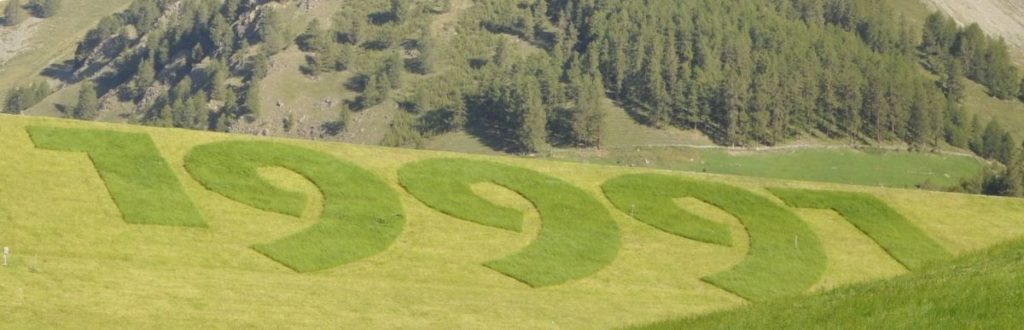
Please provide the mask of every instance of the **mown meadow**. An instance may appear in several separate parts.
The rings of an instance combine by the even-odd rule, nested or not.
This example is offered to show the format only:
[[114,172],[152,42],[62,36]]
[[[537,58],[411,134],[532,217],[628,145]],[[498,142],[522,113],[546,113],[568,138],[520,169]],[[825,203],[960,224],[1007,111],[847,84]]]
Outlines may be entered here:
[[[852,284],[908,274],[917,262],[943,264],[943,260],[1024,237],[1024,201],[955,194],[647,170],[535,160],[274,139],[2,115],[0,127],[0,244],[13,248],[12,266],[0,270],[0,302],[6,324],[17,327],[181,327],[190,326],[333,327],[584,328],[629,326],[694,315],[826,291]],[[162,163],[147,157],[129,157],[122,160],[167,171],[171,175],[154,177],[153,184],[177,186],[199,215],[203,226],[191,225],[186,206],[160,212],[163,226],[134,221],[123,204],[152,187],[128,179],[120,189],[110,183],[137,174],[116,171],[125,165],[100,160],[116,151],[82,147],[112,136],[134,141],[150,140]],[[679,221],[706,224],[713,235],[672,223],[673,211]],[[651,188],[668,182],[678,189],[649,198]],[[880,226],[871,211],[897,219],[894,226]],[[849,205],[830,203],[847,195],[866,196]],[[936,252],[917,261],[905,256],[923,250]],[[814,199],[788,192],[825,192]],[[144,151],[145,142],[121,142]],[[644,204],[650,202],[661,206],[649,214]],[[74,132],[79,138],[62,137],[59,132]]]

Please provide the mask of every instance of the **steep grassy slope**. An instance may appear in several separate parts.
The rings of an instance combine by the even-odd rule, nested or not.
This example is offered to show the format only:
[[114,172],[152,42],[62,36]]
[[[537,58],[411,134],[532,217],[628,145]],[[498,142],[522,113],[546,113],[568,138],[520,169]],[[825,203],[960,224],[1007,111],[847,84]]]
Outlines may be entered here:
[[[738,217],[758,216],[728,205],[702,202],[714,196],[674,199],[676,204],[693,215],[725,225],[731,235],[732,246],[708,244],[674,235],[631,218],[629,210],[618,210],[604,195],[601,185],[619,175],[653,173],[644,170],[519,159],[284,140],[3,115],[0,124],[0,244],[12,247],[12,265],[0,270],[0,304],[5,325],[15,327],[207,327],[211,325],[234,327],[335,327],[584,328],[625,326],[737,307],[746,301],[705,279],[732,270],[755,254],[763,260],[793,260],[785,250],[748,251],[750,246],[774,246],[790,237],[771,233],[771,226],[754,228],[750,236]],[[267,211],[207,189],[185,169],[185,159],[196,147],[222,141],[259,141],[312,150],[365,169],[398,194],[404,226],[383,212],[368,226],[403,226],[396,239],[382,250],[326,270],[300,273],[265,255],[260,247],[330,220],[338,192],[319,190],[301,168],[258,167],[259,180],[304,198],[292,199],[306,208],[289,206],[290,213]],[[604,259],[597,271],[562,284],[534,287],[486,266],[539,242],[547,227],[540,224],[545,209],[536,210],[528,200],[502,186],[482,181],[469,188],[488,202],[523,214],[521,232],[491,227],[445,215],[410,195],[399,183],[399,170],[418,161],[437,158],[480,160],[532,170],[557,179],[593,197],[612,216],[620,242],[613,259]],[[833,211],[790,208],[765,188],[772,187],[861,192],[877,197],[951,254],[960,255],[1024,236],[1024,201],[963,195],[667,172],[659,172],[693,181],[732,186],[785,209],[818,238],[825,257],[819,278],[800,292],[814,292],[859,282],[905,274],[907,270],[870,237]],[[129,225],[87,154],[36,148],[26,128],[30,126],[79,128],[148,134],[208,227]],[[814,241],[798,240],[793,248],[814,248]],[[537,250],[538,259],[557,255],[556,251]],[[359,239],[392,233],[373,229]],[[750,244],[764,237],[774,244]]]
[[108,16],[127,7],[132,0],[63,0],[62,9],[56,16],[42,20],[34,18],[29,19],[17,28],[0,27],[0,40],[9,41],[3,37],[21,33],[22,45],[12,50],[0,45],[0,53],[11,52],[6,54],[0,54],[0,89],[0,93],[5,93],[10,88],[35,79],[43,79],[38,74],[51,65],[60,65],[59,61],[72,55],[76,45],[89,29],[93,28],[101,18]]
[[1020,327],[1020,307],[1024,302],[1024,241],[1018,241],[963,257],[951,263],[934,265],[916,274],[903,276],[889,280],[871,282],[812,296],[788,299],[685,320],[658,323],[642,327],[646,329],[740,329],[759,328],[782,329],[853,328],[863,329],[878,328],[917,328],[940,329],[974,328],[1005,329]]

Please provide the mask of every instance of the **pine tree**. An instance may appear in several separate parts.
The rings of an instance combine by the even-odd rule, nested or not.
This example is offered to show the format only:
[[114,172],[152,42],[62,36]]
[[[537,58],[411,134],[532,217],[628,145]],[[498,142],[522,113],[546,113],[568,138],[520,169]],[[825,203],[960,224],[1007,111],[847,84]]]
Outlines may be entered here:
[[952,47],[956,37],[957,29],[956,23],[952,19],[948,18],[943,14],[939,12],[934,12],[926,18],[923,34],[923,40],[921,47],[924,52],[929,55],[938,55],[946,52]]
[[207,100],[203,94],[198,94],[189,101],[189,114],[188,123],[183,127],[203,130],[209,129],[209,118],[210,114]]
[[3,20],[5,26],[14,26],[19,24],[24,20],[26,16],[21,4],[21,0],[9,0],[4,10],[4,22]]
[[417,41],[417,47],[419,51],[419,55],[417,61],[417,65],[418,69],[421,74],[430,74],[434,72],[435,68],[436,54],[435,43],[429,29],[424,29],[421,33],[420,37]]
[[218,60],[211,64],[211,65],[208,69],[208,73],[209,79],[207,87],[207,92],[211,100],[219,100],[223,101],[227,96],[227,89],[226,80],[229,75],[228,69],[225,63]]
[[3,112],[13,114],[20,114],[25,106],[24,95],[19,88],[15,87],[8,91],[7,95],[5,99]]
[[222,15],[214,15],[209,25],[209,31],[210,37],[216,47],[222,50],[222,54],[227,55],[236,42],[234,41],[235,35],[230,24]]
[[392,147],[414,147],[418,148],[422,146],[423,138],[415,127],[414,120],[410,114],[404,112],[400,112],[391,123],[380,145]]
[[942,77],[941,84],[945,95],[948,98],[958,102],[962,99],[966,83],[965,84],[964,77],[963,66],[959,60],[953,59],[949,59],[947,63],[945,72]]
[[602,101],[604,94],[604,87],[599,76],[588,75],[581,83],[576,86],[577,90],[575,93],[577,96],[575,114],[575,118],[572,118],[572,126],[573,134],[578,145],[588,147],[598,147],[601,145],[604,128],[604,121],[605,113],[602,105]]
[[382,70],[387,79],[390,84],[390,88],[395,89],[401,88],[401,74],[404,68],[404,62],[399,51],[392,51],[385,60]]
[[496,81],[494,86],[487,91],[485,97],[491,100],[491,108],[495,115],[488,119],[497,131],[496,136],[502,136],[507,141],[509,150],[517,152],[530,153],[537,152],[546,144],[547,136],[547,117],[539,84],[518,66],[502,73],[512,77],[508,80]]
[[99,103],[95,86],[92,82],[87,80],[81,85],[77,104],[73,109],[72,116],[77,119],[88,120],[95,119],[98,115],[99,107]]
[[545,109],[543,105],[542,98],[539,85],[533,79],[524,79],[517,84],[521,91],[516,100],[522,102],[517,105],[512,106],[516,115],[521,116],[522,124],[516,131],[516,136],[519,147],[521,151],[530,153],[540,151],[546,143],[547,133],[546,128],[547,118]]
[[262,113],[259,86],[259,82],[250,82],[245,92],[242,109],[243,113],[249,114],[256,118],[260,117]]
[[262,12],[263,16],[259,22],[258,31],[260,39],[264,44],[262,49],[269,55],[275,54],[287,46],[286,33],[287,27],[278,13],[269,7],[266,7]]
[[337,38],[342,39],[348,43],[358,45],[362,41],[364,30],[365,20],[357,12],[351,11],[338,11],[332,18],[334,34]]
[[325,31],[321,27],[320,21],[314,18],[307,26],[305,31],[298,37],[297,42],[300,49],[307,52],[319,53],[324,51],[327,46],[328,42],[332,42],[328,38]]
[[642,78],[644,82],[644,95],[643,99],[646,104],[646,113],[648,122],[657,127],[661,127],[667,123],[671,112],[671,97],[668,95],[667,86],[663,75],[661,61],[662,61],[663,51],[655,44],[650,47]]
[[367,78],[362,97],[361,108],[369,108],[381,104],[388,96],[390,88],[390,83],[385,75],[379,73],[371,75]]
[[192,96],[192,92],[193,82],[190,76],[185,76],[170,90],[169,94],[169,98],[171,103],[181,103],[185,101]]
[[935,131],[933,125],[932,110],[933,106],[930,102],[926,90],[927,87],[920,84],[915,90],[910,109],[910,115],[908,123],[908,135],[906,138],[913,148],[922,148],[933,143]]
[[140,60],[133,83],[133,90],[135,97],[140,98],[144,96],[146,90],[152,86],[155,81],[156,75],[152,60],[146,59],[141,61]]

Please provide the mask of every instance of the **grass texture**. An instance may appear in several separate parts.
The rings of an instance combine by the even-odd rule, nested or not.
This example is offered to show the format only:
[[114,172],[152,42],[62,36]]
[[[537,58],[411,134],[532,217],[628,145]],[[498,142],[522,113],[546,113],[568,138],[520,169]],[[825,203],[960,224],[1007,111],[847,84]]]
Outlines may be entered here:
[[305,230],[270,243],[255,245],[253,249],[298,272],[309,272],[329,269],[379,253],[388,247],[400,235],[406,219],[396,192],[376,176],[357,166],[318,151],[279,143],[240,141],[230,141],[202,145],[194,148],[187,156],[185,164],[189,173],[206,187],[227,197],[258,209],[300,217],[306,205],[306,196],[301,193],[280,189],[261,178],[257,169],[269,167],[281,167],[302,175],[318,187],[324,197],[323,211],[317,224]]
[[912,271],[920,270],[930,262],[941,261],[953,258],[948,251],[901,215],[876,197],[866,193],[769,188],[770,191],[792,207],[801,208],[828,209],[836,211],[887,251],[891,256]]
[[[0,323],[9,328],[310,328],[579,329],[612,328],[701,315],[749,305],[744,299],[702,280],[742,263],[760,236],[746,233],[743,223],[716,207],[689,197],[676,202],[691,213],[730,225],[734,248],[681,238],[633,219],[623,212],[602,210],[616,207],[602,194],[602,183],[622,175],[657,173],[736,187],[785,205],[763,187],[862,192],[877,197],[956,256],[1024,237],[1024,200],[757,178],[660,172],[645,169],[575,164],[524,158],[494,157],[334,143],[239,136],[205,132],[0,114],[0,245],[12,247],[11,265],[0,268]],[[379,178],[399,196],[406,222],[399,237],[381,253],[325,271],[297,273],[253,249],[253,244],[270,242],[333,219],[322,217],[327,188],[357,191],[373,185],[318,185],[305,175],[277,165],[257,170],[260,177],[283,191],[302,192],[306,208],[301,217],[265,210],[224,196],[192,178],[185,162],[189,152],[226,141],[249,141],[305,149],[360,166],[365,176]],[[494,162],[539,173],[577,188],[600,204],[585,212],[608,212],[617,226],[621,244],[612,262],[585,278],[550,287],[534,288],[480,264],[505,257],[537,242],[537,233],[558,225],[515,192],[490,182],[471,185],[473,192],[497,205],[523,210],[521,234],[451,217],[417,200],[400,185],[398,172],[406,165],[437,158],[467,159],[439,173],[457,172],[472,162]],[[199,230],[189,227],[132,225],[125,222],[96,167],[85,155],[36,148],[26,126],[112,131],[149,136],[209,227]],[[815,231],[828,257],[825,272],[807,294],[903,275],[907,270],[869,237],[832,210],[790,209]],[[967,287],[960,277],[942,293],[951,297],[991,295],[1002,304],[953,305],[929,318],[990,313],[997,319],[1011,307],[1015,313],[1021,302],[1002,298],[1014,288],[996,280]],[[873,304],[885,304],[885,311],[912,313],[931,305],[931,296],[889,304],[881,294]],[[775,325],[763,317],[747,328]],[[129,158],[132,167],[146,166],[146,159]],[[817,319],[827,325],[832,320],[825,315]],[[285,196],[277,193],[263,205]],[[552,204],[564,196],[553,194]],[[237,172],[246,169],[224,164]],[[552,269],[576,266],[571,262]]]
[[[730,270],[704,278],[707,282],[750,300],[759,301],[777,297],[801,294],[806,291],[820,279],[825,270],[827,260],[821,242],[815,233],[793,213],[767,199],[740,188],[714,182],[693,180],[675,176],[655,174],[637,174],[623,176],[609,180],[602,187],[606,194],[621,211],[629,213],[633,210],[637,219],[658,228],[668,228],[667,232],[684,237],[702,235],[712,231],[700,231],[700,226],[714,223],[672,205],[673,199],[691,197],[715,206],[734,216],[746,227],[750,237],[750,247],[747,258]],[[656,212],[635,212],[635,210],[660,210]],[[690,222],[686,225],[674,224],[679,222]],[[727,228],[716,225],[710,228]]]
[[195,227],[206,227],[203,218],[149,136],[142,134],[101,130],[30,126],[26,128],[37,148],[60,151],[86,153],[104,182],[111,197],[120,211],[125,222],[131,224]]
[[675,199],[689,197],[694,197],[698,194],[690,184],[674,177],[662,176],[645,176],[643,177],[624,177],[607,182],[603,186],[606,197],[621,211],[642,222],[674,235],[702,242],[725,246],[733,246],[732,235],[729,226],[724,223],[714,221],[688,211],[675,204]]
[[490,162],[461,159],[430,159],[406,165],[399,172],[399,180],[407,190],[425,204],[441,212],[457,218],[492,227],[515,231],[521,231],[523,216],[521,211],[497,205],[475,194],[471,189],[471,184],[489,182],[514,191],[530,201],[540,214],[543,223],[536,240],[521,251],[502,259],[486,262],[486,266],[534,287],[552,286],[587,277],[608,266],[615,259],[621,243],[617,225],[605,208],[589,194],[559,179],[523,168]]
[[976,176],[983,169],[983,163],[970,156],[947,155],[919,152],[868,150],[856,150],[840,148],[818,148],[783,150],[741,151],[679,147],[655,147],[609,148],[597,153],[578,152],[574,150],[558,150],[552,155],[554,159],[622,166],[631,166],[765,178],[904,188],[917,186],[926,183],[939,186],[954,186],[962,179]]
[[935,264],[922,268],[921,272],[905,275],[894,279],[873,281],[806,297],[794,297],[693,318],[650,324],[639,329],[892,329],[1011,329],[1020,327],[1021,307],[1024,301],[1024,241],[1018,241],[959,258],[950,263]]

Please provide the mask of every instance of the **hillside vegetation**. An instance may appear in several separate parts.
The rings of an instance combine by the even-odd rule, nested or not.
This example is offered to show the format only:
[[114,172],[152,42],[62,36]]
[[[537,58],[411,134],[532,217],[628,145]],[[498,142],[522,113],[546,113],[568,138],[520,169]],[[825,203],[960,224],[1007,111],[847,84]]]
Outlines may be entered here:
[[[657,171],[511,158],[225,135],[215,133],[0,115],[0,244],[12,247],[11,265],[0,270],[0,302],[6,324],[16,327],[154,327],[262,326],[277,327],[421,327],[500,328],[614,327],[645,323],[743,306],[748,301],[772,301],[908,273],[925,261],[937,262],[1024,236],[1024,203],[1015,199]],[[154,197],[140,193],[159,185],[170,196],[186,196],[176,209],[128,209]],[[654,191],[642,187],[664,183],[660,176],[680,181],[680,189],[662,199],[635,198]],[[878,227],[857,216],[870,209],[903,222],[897,227]],[[686,230],[710,224],[729,239],[701,240]],[[807,190],[824,200],[801,200],[776,188]],[[472,176],[460,178],[442,174],[455,165],[475,169]],[[857,204],[831,204],[839,193],[861,196]],[[96,139],[112,139],[130,148],[96,148]],[[443,195],[423,195],[423,185],[445,187]],[[304,162],[288,163],[280,155],[293,155]],[[673,218],[698,226],[673,227]],[[355,202],[370,195],[381,204]],[[159,155],[162,163],[134,155]],[[122,171],[124,162],[144,171]],[[894,243],[892,234],[913,239]]]
[[[138,0],[116,15],[106,16],[79,41],[73,57],[39,54],[55,63],[41,72],[51,84],[14,79],[3,91],[6,111],[231,132],[461,151],[527,153],[562,159],[773,177],[904,187],[918,186],[1020,196],[1022,176],[999,165],[980,176],[980,166],[954,156],[950,162],[928,155],[860,153],[859,157],[900,168],[923,167],[917,174],[898,178],[856,178],[863,170],[815,166],[805,178],[759,170],[761,159],[772,168],[786,167],[788,158],[769,153],[755,161],[732,160],[752,171],[700,163],[699,158],[718,159],[698,149],[681,153],[672,148],[718,144],[752,146],[811,141],[816,145],[870,145],[926,151],[964,148],[1013,168],[1020,138],[1016,101],[994,101],[988,95],[1016,96],[1017,74],[1005,64],[1005,47],[971,29],[950,32],[946,23],[924,18],[924,5],[890,4],[908,15],[894,15],[886,1],[764,0],[740,4],[700,1],[603,2],[599,1],[421,0],[345,2],[295,1]],[[970,40],[976,55],[968,65],[959,40]],[[809,153],[845,157],[841,148],[820,148]],[[938,78],[919,71],[922,59]],[[947,63],[961,62],[960,74]],[[17,65],[31,73],[39,66]],[[71,0],[63,8],[82,6]],[[622,152],[640,147],[647,152]]]

